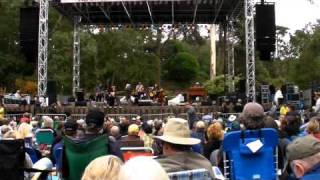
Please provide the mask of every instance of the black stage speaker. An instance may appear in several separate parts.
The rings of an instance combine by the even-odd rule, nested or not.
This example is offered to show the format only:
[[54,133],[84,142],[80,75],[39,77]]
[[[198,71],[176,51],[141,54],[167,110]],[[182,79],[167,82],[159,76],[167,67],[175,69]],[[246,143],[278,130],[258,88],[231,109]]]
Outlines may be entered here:
[[85,100],[84,95],[84,91],[82,90],[77,90],[75,93],[76,97],[76,101],[84,101]]
[[39,8],[37,7],[22,7],[24,8],[20,8],[20,44],[22,53],[25,55],[27,62],[37,63],[36,62],[38,54],[38,44],[39,14]]
[[56,103],[57,99],[57,88],[56,81],[50,80],[48,80],[47,85],[47,93],[49,100],[49,105],[53,104],[51,103]]
[[271,58],[271,52],[275,52],[276,29],[275,20],[275,4],[273,3],[266,3],[262,4],[257,4],[256,7],[255,28],[256,26],[256,47],[257,49],[260,53],[260,59],[263,60],[270,60]]

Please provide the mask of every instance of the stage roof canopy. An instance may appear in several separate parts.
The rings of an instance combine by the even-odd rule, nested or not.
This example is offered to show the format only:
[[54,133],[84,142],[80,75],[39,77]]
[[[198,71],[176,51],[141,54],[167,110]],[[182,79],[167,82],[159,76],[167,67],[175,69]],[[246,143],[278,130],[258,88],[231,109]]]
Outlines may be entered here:
[[162,24],[210,24],[214,23],[217,24],[227,19],[233,19],[243,12],[243,0],[159,0],[122,0],[124,1],[118,0],[51,0],[51,4],[65,16],[72,20],[74,16],[81,16],[81,23],[91,25],[106,24],[104,25],[129,24],[155,24],[153,25]]

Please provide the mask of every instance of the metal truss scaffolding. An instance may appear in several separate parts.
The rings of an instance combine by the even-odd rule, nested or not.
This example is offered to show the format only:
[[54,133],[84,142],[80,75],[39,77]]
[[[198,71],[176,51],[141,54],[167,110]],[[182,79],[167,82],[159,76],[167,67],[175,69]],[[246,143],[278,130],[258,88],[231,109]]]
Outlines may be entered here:
[[80,25],[81,17],[79,16],[74,16],[74,26],[73,49],[73,94],[74,96],[76,92],[80,87]]
[[256,101],[255,80],[255,55],[254,34],[254,0],[244,0],[245,2],[245,24],[246,44],[246,93],[247,101],[251,102],[255,102]]
[[235,76],[234,69],[234,44],[233,46],[232,42],[228,42],[230,43],[228,48],[228,65],[227,63],[228,71],[228,81],[230,84],[228,87],[229,94],[230,93],[235,91],[234,74]]
[[40,3],[39,10],[39,24],[38,45],[38,95],[39,97],[43,97],[47,95],[47,71],[48,41],[48,18],[49,4],[49,0],[39,0],[39,5]]

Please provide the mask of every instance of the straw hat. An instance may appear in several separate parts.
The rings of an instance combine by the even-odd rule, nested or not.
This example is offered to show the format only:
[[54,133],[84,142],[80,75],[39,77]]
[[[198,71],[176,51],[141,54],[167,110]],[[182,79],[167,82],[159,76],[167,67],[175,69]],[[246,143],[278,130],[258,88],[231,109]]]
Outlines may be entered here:
[[199,144],[200,142],[200,140],[195,138],[191,138],[190,136],[190,132],[189,128],[188,123],[186,120],[179,118],[170,118],[166,124],[165,123],[163,134],[162,136],[157,136],[153,137],[169,143],[183,145],[192,145]]

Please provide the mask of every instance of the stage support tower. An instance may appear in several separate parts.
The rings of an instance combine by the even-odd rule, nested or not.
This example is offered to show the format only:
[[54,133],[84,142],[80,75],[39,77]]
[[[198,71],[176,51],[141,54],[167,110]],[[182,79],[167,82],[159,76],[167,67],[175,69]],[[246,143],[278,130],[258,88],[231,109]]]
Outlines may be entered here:
[[43,97],[47,95],[47,73],[48,45],[48,18],[49,4],[49,0],[39,0],[39,23],[38,44],[38,95],[39,97]]
[[74,16],[74,25],[73,49],[73,95],[75,95],[76,91],[80,89],[80,63],[81,65],[80,56],[80,27],[81,17],[79,16]]
[[245,22],[246,52],[246,93],[247,101],[250,102],[254,102],[256,101],[255,80],[255,55],[254,34],[254,0],[244,0],[245,2]]

